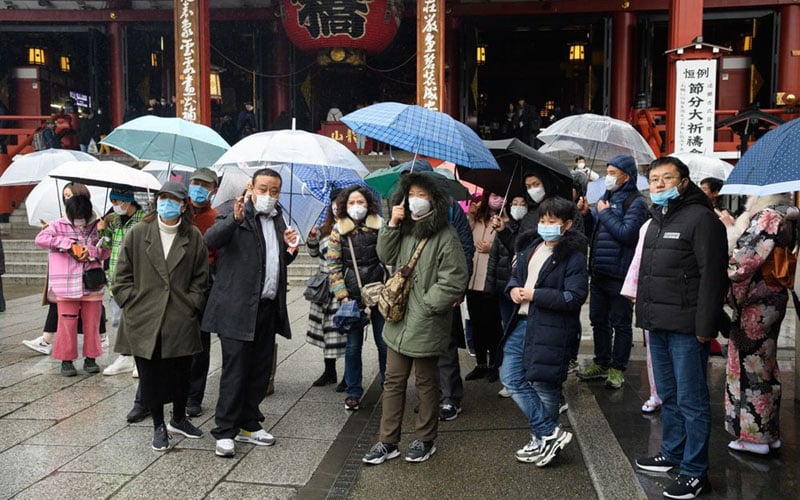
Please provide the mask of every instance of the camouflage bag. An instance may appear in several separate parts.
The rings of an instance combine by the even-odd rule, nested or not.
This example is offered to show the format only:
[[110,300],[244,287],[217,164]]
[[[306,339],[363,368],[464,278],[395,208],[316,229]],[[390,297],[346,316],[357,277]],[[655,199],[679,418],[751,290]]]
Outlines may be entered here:
[[413,255],[407,264],[401,268],[396,270],[392,276],[387,280],[378,300],[378,309],[388,323],[400,322],[404,317],[407,308],[409,295],[414,282],[410,278],[416,263],[428,238],[421,240],[418,244]]

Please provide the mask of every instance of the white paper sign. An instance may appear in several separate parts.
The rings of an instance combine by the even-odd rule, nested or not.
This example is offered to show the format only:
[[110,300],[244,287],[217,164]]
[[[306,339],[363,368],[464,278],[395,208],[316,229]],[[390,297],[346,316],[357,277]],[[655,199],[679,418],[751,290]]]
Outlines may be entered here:
[[690,152],[704,154],[713,152],[714,146],[717,62],[714,58],[706,60],[682,60],[676,61],[677,80],[676,93],[675,132],[675,152]]

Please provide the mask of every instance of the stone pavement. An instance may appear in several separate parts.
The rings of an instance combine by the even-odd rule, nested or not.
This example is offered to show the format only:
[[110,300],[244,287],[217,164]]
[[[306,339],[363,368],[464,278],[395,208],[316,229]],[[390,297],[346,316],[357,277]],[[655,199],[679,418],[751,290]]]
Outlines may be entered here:
[[[342,394],[335,393],[332,386],[311,389],[311,382],[322,372],[321,350],[304,342],[307,307],[300,287],[293,287],[288,296],[294,339],[279,339],[276,393],[264,400],[265,427],[278,438],[273,448],[237,444],[237,456],[229,460],[213,455],[214,440],[207,433],[201,440],[173,439],[171,450],[163,454],[150,449],[151,421],[128,425],[124,418],[132,403],[136,381],[128,375],[60,377],[58,362],[23,347],[20,342],[40,335],[45,313],[38,296],[11,289],[8,311],[0,314],[0,498],[159,498],[163,497],[198,498],[520,498],[533,495],[543,498],[658,498],[668,476],[651,477],[633,472],[632,461],[638,455],[656,450],[660,437],[660,417],[644,417],[638,409],[648,394],[639,332],[623,391],[606,391],[601,384],[580,383],[570,378],[564,389],[571,408],[561,423],[577,437],[546,469],[516,462],[511,454],[529,438],[524,420],[512,401],[498,397],[499,383],[465,382],[464,411],[456,421],[440,423],[436,456],[424,464],[410,464],[400,459],[375,467],[361,467],[360,458],[376,439],[380,413],[380,387],[377,378],[377,357],[371,341],[365,343],[364,356],[366,392],[360,412],[345,412]],[[727,454],[720,402],[725,369],[721,358],[713,359],[710,380],[715,408],[712,441],[712,480],[716,497],[765,498],[799,498],[797,470],[797,405],[790,373],[784,377],[783,446],[780,453],[761,460]],[[216,401],[220,366],[219,342],[214,338],[205,413],[193,422],[207,432],[213,425],[212,409]],[[406,447],[412,438],[414,394],[410,383],[402,446]],[[793,323],[781,341],[782,369],[794,355]],[[585,328],[581,358],[591,359],[591,332]],[[475,363],[462,351],[462,372],[470,370]],[[98,360],[106,367],[116,356],[108,353]]]

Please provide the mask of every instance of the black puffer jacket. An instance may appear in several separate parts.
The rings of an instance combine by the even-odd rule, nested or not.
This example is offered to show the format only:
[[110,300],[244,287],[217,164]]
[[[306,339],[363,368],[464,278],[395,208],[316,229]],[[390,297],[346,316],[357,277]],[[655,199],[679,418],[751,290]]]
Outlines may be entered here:
[[370,283],[386,281],[386,270],[379,260],[376,250],[378,230],[381,226],[381,220],[379,216],[372,214],[367,216],[365,220],[355,223],[348,215],[338,220],[330,235],[328,252],[326,256],[330,273],[329,280],[332,290],[339,300],[348,297],[360,301],[361,295],[350,246],[352,244],[358,266],[358,272],[362,286]]
[[[484,293],[498,295],[503,293],[512,272],[512,267],[513,253],[497,238],[495,238],[489,253],[486,279],[484,287]],[[510,220],[505,223],[508,229],[515,239],[519,228],[519,222],[514,220]]]
[[678,198],[670,201],[666,214],[659,205],[651,208],[653,220],[646,232],[640,268],[636,301],[636,326],[648,330],[664,330],[710,338],[716,337],[718,329],[718,322],[727,287],[727,251],[726,230],[712,209],[705,195],[695,184],[690,182],[683,194]]

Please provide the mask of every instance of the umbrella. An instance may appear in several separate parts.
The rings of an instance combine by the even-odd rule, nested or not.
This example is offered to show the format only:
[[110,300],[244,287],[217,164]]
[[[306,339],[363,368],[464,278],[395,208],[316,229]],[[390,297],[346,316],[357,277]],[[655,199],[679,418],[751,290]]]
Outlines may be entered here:
[[[291,211],[283,210],[283,216],[287,225],[296,228],[303,243],[310,230],[316,225],[321,213],[327,208],[327,203],[317,199],[306,183],[293,172],[302,170],[298,168],[293,169],[287,165],[272,165],[271,168],[280,174],[282,181],[281,193],[279,200],[280,205],[285,208],[292,198],[299,198]],[[263,167],[250,167],[246,166],[238,167],[229,165],[222,169],[222,181],[212,204],[215,208],[241,195],[254,172]]]
[[125,187],[135,191],[156,191],[161,188],[161,183],[151,174],[129,166],[113,161],[83,162],[72,161],[61,165],[50,172],[50,177],[58,178],[93,186],[100,186],[110,188]]
[[364,182],[384,198],[389,198],[395,190],[401,175],[412,170],[416,173],[432,176],[432,178],[443,191],[456,200],[466,200],[469,196],[468,189],[460,183],[447,171],[435,171],[427,160],[416,160],[412,162],[405,162],[392,167],[388,167],[376,170],[364,178]]
[[210,127],[178,118],[167,118],[149,115],[123,123],[106,136],[101,142],[124,152],[139,160],[158,160],[197,168],[210,166],[230,148],[227,142]]
[[[29,225],[39,227],[42,222],[50,222],[63,216],[63,206],[61,202],[62,190],[67,183],[47,176],[30,192],[25,201]],[[91,201],[95,212],[101,216],[104,215],[109,205],[108,198],[110,191],[106,188],[94,186],[87,186],[91,194]]]
[[733,169],[733,165],[721,159],[696,153],[684,152],[674,153],[669,156],[679,159],[689,167],[690,175],[690,179],[695,183],[699,185],[702,180],[709,177],[716,178],[725,181],[728,177]]
[[591,159],[607,161],[615,156],[623,154],[633,156],[637,164],[647,164],[656,159],[651,148],[638,131],[629,123],[606,116],[585,113],[562,118],[538,134],[537,138],[546,144],[552,150],[562,150]]
[[141,170],[152,174],[161,183],[169,181],[179,182],[188,186],[195,168],[183,165],[175,165],[167,162],[152,160]]
[[[596,203],[602,198],[606,191],[605,184],[605,176],[589,183],[588,182],[587,189],[586,199],[588,203]],[[647,178],[639,173],[636,184],[639,191],[649,190],[649,184]]]
[[363,134],[401,149],[418,154],[449,161],[461,166],[478,169],[498,169],[497,163],[475,132],[464,124],[443,113],[426,109],[416,105],[409,105],[393,102],[385,102],[371,105],[357,110],[344,116],[341,120],[358,134]]
[[0,186],[25,185],[36,184],[43,180],[52,169],[68,161],[98,162],[94,156],[79,151],[60,149],[46,149],[27,154],[15,156],[13,161],[0,178]]
[[548,176],[553,180],[561,196],[571,199],[572,176],[569,168],[559,161],[540,152],[517,138],[503,140],[484,141],[485,146],[491,151],[500,167],[500,171],[479,170],[458,168],[460,178],[473,183],[495,194],[504,195],[508,192],[509,197],[522,193],[524,189],[524,174],[531,171],[539,177]]
[[794,119],[768,132],[757,141],[744,154],[733,169],[719,194],[733,194],[763,196],[800,190],[800,165],[797,160],[800,156],[800,119]]

